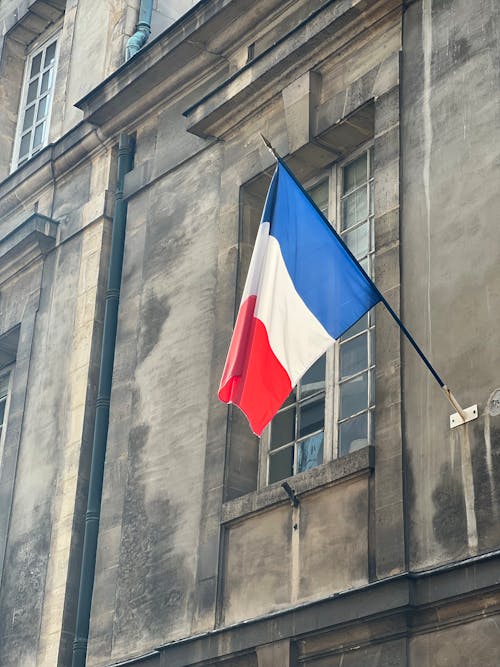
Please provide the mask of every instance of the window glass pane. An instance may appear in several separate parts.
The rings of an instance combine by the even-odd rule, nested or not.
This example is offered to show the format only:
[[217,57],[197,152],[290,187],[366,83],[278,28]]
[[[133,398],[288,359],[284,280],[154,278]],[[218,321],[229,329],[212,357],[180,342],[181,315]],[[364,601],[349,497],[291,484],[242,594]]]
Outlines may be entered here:
[[370,244],[369,223],[366,222],[355,229],[347,232],[343,235],[343,239],[356,258],[360,258],[368,253],[370,249]]
[[299,433],[299,437],[302,437],[320,429],[324,427],[324,413],[325,407],[324,398],[308,403],[304,404],[300,407],[299,422],[300,420]]
[[368,327],[368,313],[364,314],[358,322],[351,327],[341,338],[341,340],[344,340],[355,335]]
[[368,216],[367,202],[367,190],[365,186],[348,195],[343,199],[342,230],[344,230],[364,220]]
[[300,385],[300,393],[302,398],[325,389],[325,369],[326,355],[322,355],[304,375],[301,380]]
[[29,132],[23,136],[20,144],[19,157],[22,157],[26,155],[29,151],[30,146],[31,132]]
[[33,58],[30,73],[30,78],[31,78],[40,72],[40,68],[42,56],[42,53],[39,53],[38,55]]
[[345,167],[343,171],[344,181],[344,193],[358,186],[367,180],[367,155],[365,152],[363,155]]
[[40,100],[38,105],[38,109],[36,119],[38,121],[45,117],[47,113],[49,96],[47,95]]
[[271,427],[271,435],[270,448],[274,449],[286,443],[294,441],[295,437],[295,406],[278,413],[273,419]]
[[46,68],[52,63],[53,63],[55,56],[56,44],[55,42],[48,46],[46,51],[45,54],[44,64],[44,68]]
[[372,180],[369,185],[370,193],[369,192],[370,202],[369,211],[370,215],[374,215],[374,183]]
[[0,400],[6,398],[8,392],[9,382],[10,373],[5,373],[2,375],[0,375]]
[[328,183],[329,182],[325,181],[320,184],[314,187],[309,190],[309,194],[312,199],[321,211],[327,218],[328,214]]
[[26,130],[26,129],[31,127],[33,125],[34,117],[35,105],[29,106],[25,113],[22,131]]
[[342,343],[340,347],[340,371],[341,379],[362,371],[368,367],[368,335],[365,333],[347,342]]
[[34,134],[33,148],[35,148],[41,145],[43,141],[43,138],[45,123],[41,123],[40,125],[36,126]]
[[339,454],[342,456],[350,452],[368,445],[369,444],[368,435],[368,414],[366,412],[339,425]]
[[373,277],[371,273],[370,265],[370,261],[369,257],[365,257],[364,259],[358,261],[360,265],[368,275],[369,276],[373,279]]
[[4,398],[0,400],[0,427],[3,423],[5,411],[6,402],[6,398]]
[[341,419],[367,408],[368,398],[368,373],[363,374],[345,382],[340,385],[340,417]]
[[291,446],[270,455],[269,464],[269,483],[271,483],[284,479],[293,475],[293,454],[294,448]]
[[52,76],[52,70],[49,70],[43,74],[42,79],[41,85],[40,94],[42,94],[48,90],[51,84]]
[[302,472],[323,463],[323,447],[324,435],[323,432],[316,434],[299,443],[298,447],[297,462],[297,472]]
[[37,94],[38,82],[40,81],[37,79],[35,80],[29,84],[27,98],[27,105],[28,105],[36,98]]
[[296,401],[297,397],[297,387],[294,387],[289,395],[283,404],[282,408],[283,407],[293,404]]

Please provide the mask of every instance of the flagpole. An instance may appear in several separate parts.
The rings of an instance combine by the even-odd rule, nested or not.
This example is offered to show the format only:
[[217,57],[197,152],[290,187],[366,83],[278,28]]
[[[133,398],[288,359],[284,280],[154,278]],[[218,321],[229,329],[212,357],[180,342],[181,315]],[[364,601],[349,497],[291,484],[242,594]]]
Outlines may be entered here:
[[354,256],[344,241],[332,226],[300,183],[284,162],[282,158],[274,148],[268,139],[260,132],[261,138],[268,149],[274,157],[284,168],[290,175],[324,220],[352,259],[357,265],[365,278],[374,288],[381,301],[402,331],[438,384],[449,402],[457,412],[464,423],[471,419],[466,414],[451,391],[438,374],[403,323],[375,284]]
[[439,385],[449,402],[458,413],[464,422],[468,420],[462,408],[447,385],[445,384],[428,360],[410,333],[387,301],[375,285],[375,288],[380,297],[381,301],[385,306],[388,311],[393,318],[428,369]]

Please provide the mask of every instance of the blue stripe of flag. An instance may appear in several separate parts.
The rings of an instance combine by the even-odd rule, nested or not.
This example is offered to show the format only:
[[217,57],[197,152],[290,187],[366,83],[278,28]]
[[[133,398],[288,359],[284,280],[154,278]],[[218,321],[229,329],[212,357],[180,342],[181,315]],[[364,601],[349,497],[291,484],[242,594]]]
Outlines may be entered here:
[[271,222],[270,233],[278,240],[284,261],[296,290],[307,306],[333,338],[339,337],[380,300],[380,295],[372,282],[366,277],[358,264],[308,197],[282,164],[279,163],[269,190],[262,220]]

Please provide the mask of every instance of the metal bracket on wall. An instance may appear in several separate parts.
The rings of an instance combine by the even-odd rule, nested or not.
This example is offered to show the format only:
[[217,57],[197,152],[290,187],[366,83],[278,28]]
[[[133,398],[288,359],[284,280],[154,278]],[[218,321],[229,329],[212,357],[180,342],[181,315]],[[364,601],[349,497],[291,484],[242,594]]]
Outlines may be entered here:
[[478,418],[478,408],[477,404],[462,410],[462,414],[458,413],[459,412],[450,415],[450,427],[451,429],[476,419]]

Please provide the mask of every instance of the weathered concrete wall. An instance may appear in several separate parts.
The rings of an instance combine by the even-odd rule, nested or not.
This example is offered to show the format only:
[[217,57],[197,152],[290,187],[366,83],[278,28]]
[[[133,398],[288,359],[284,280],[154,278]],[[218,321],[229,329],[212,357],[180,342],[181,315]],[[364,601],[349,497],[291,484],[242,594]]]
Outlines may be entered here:
[[[266,105],[265,117],[255,112],[217,144],[186,134],[179,112],[204,94],[202,89],[165,106],[138,127],[135,169],[126,180],[130,201],[102,515],[89,644],[89,665],[103,665],[147,650],[153,646],[211,629],[215,623],[230,623],[368,583],[377,547],[381,572],[398,572],[402,567],[401,444],[397,427],[393,439],[387,435],[391,424],[399,424],[397,387],[399,349],[382,352],[389,379],[386,389],[392,405],[383,424],[387,431],[381,447],[380,484],[373,489],[367,475],[305,497],[296,518],[279,498],[277,507],[228,526],[224,551],[220,551],[222,500],[256,489],[257,468],[253,453],[247,457],[235,447],[226,452],[226,408],[217,402],[216,393],[234,315],[238,278],[241,186],[271,166],[272,160],[257,134],[261,129],[275,138],[279,148],[303,139],[301,114],[289,115],[281,94],[285,81],[275,80],[273,101]],[[324,133],[337,121],[377,95],[382,99],[372,121],[380,144],[388,136],[389,150],[380,151],[378,162],[380,185],[377,207],[388,297],[398,299],[399,278],[392,267],[397,257],[398,188],[385,183],[398,175],[398,143],[390,138],[397,133],[399,32],[389,18],[389,32],[380,24],[370,34],[370,43],[362,39],[346,48],[341,63],[322,60],[320,111],[315,109],[310,127],[317,121]],[[378,547],[369,544],[369,513],[377,515]],[[309,177],[335,158],[318,150],[324,162],[307,166]],[[243,462],[250,462],[254,477],[240,475]],[[358,144],[373,136],[374,129],[358,137]],[[231,472],[224,476],[226,456]],[[318,62],[324,54],[318,41]],[[221,585],[224,597],[216,598]],[[219,574],[220,558],[225,564]]]
[[91,0],[79,0],[73,7],[68,3],[63,34],[63,40],[68,35],[64,42],[68,50],[64,57],[69,65],[65,76],[61,74],[61,81],[64,86],[63,118],[60,134],[65,133],[82,119],[82,112],[74,107],[75,103],[103,80],[125,61],[125,45],[133,25],[135,12],[122,0],[97,4]]
[[402,667],[407,664],[407,657],[406,642],[402,639],[393,641],[385,642],[375,646],[361,647],[354,647],[350,650],[345,652],[341,652],[337,655],[331,655],[321,658],[306,661],[302,663],[308,667]]
[[500,417],[490,415],[489,396],[500,384],[500,349],[498,272],[500,249],[494,230],[500,204],[498,187],[500,122],[498,96],[500,82],[498,68],[500,24],[500,7],[490,2],[443,2],[425,0],[412,4],[405,13],[403,63],[402,224],[403,318],[463,406],[478,403],[480,419],[450,432],[447,416],[453,411],[440,392],[437,385],[409,347],[405,347],[405,407],[411,567],[419,568],[497,547],[500,539],[498,493],[500,473],[496,452],[499,440]]
[[[20,323],[21,334],[14,373],[25,377],[23,405],[12,405],[9,421],[20,411],[20,438],[15,466],[0,462],[2,475],[1,514],[8,519],[8,531],[0,546],[5,553],[0,600],[0,663],[7,666],[68,664],[71,649],[79,574],[78,565],[92,429],[101,330],[103,289],[106,273],[109,225],[95,201],[105,202],[102,194],[91,189],[107,184],[106,173],[109,169],[109,158],[88,162],[59,183],[52,195],[53,216],[59,223],[58,245],[36,264],[19,273],[2,285],[2,299],[0,305],[0,334]],[[9,452],[13,434],[8,429],[4,453]],[[10,499],[4,492],[8,487],[15,489]],[[26,327],[32,315],[33,327]],[[14,475],[14,485],[8,475]]]
[[223,575],[224,597],[224,624],[230,624],[277,610],[287,606],[365,584],[368,580],[368,479],[361,479],[329,488],[303,498],[298,508],[292,509],[289,503],[249,517],[227,528]]
[[151,30],[151,40],[156,37],[173,23],[180,18],[196,4],[198,0],[158,0],[154,3]]
[[[186,665],[183,646],[194,662],[226,660],[220,664],[284,667],[294,663],[297,636],[303,665],[456,665],[476,652],[482,665],[498,663],[495,617],[472,621],[488,604],[455,612],[456,627],[439,628],[453,616],[443,603],[427,626],[414,609],[417,598],[427,610],[436,579],[418,584],[405,570],[425,568],[497,547],[500,469],[496,456],[500,411],[490,397],[497,386],[500,343],[495,317],[500,303],[497,275],[500,254],[491,222],[499,208],[498,183],[498,54],[500,11],[487,2],[418,0],[405,7],[402,56],[400,3],[342,0],[332,3],[252,3],[240,0],[214,20],[214,34],[179,50],[179,87],[161,102],[153,95],[158,69],[147,79],[153,54],[132,64],[145,69],[140,91],[158,106],[134,117],[126,131],[136,133],[137,149],[134,169],[127,179],[128,223],[88,663],[102,667],[172,642],[166,650],[168,665]],[[274,161],[258,137],[263,130],[303,180],[316,177],[367,140],[373,141],[375,160],[376,281],[463,403],[479,402],[481,419],[462,430],[448,431],[448,405],[382,309],[377,310],[377,391],[376,450],[330,462],[293,480],[302,502],[293,510],[279,487],[259,488],[256,441],[234,420],[228,429],[227,409],[216,401],[216,392],[258,216],[256,205]],[[96,153],[82,152],[79,168],[57,171],[57,182],[18,196],[11,192],[0,223],[0,240],[36,210],[60,222],[56,249],[0,288],[0,335],[21,322],[17,375],[25,379],[12,413],[19,437],[17,468],[8,467],[13,494],[0,601],[0,662],[8,666],[68,664],[71,646],[102,310],[109,213],[108,190],[115,157],[100,130],[81,140]],[[71,105],[121,64],[126,37],[133,32],[138,2],[93,3],[67,2],[51,138],[55,140],[83,118]],[[158,1],[152,22],[155,35],[171,23],[170,6]],[[15,93],[0,86],[0,103],[7,104],[6,130],[15,122]],[[231,71],[235,78],[211,96],[206,94]],[[470,599],[477,566],[459,594]],[[210,54],[217,72],[196,69]],[[21,55],[9,50],[13,71],[20,68]],[[208,657],[192,646],[203,635]],[[251,42],[259,58],[245,65]],[[442,597],[456,595],[449,581]],[[273,611],[273,621],[252,621]],[[107,84],[111,90],[125,81],[116,78]],[[486,588],[499,581],[480,578]],[[8,497],[0,483],[0,502]]]
[[409,641],[409,656],[410,664],[414,664],[424,667],[439,667],[447,665],[464,665],[487,667],[496,667],[500,661],[500,643],[498,639],[499,616],[492,616],[487,618],[468,623],[461,624],[457,627],[450,627],[439,632],[433,632],[420,635],[413,638]]
[[220,148],[199,155],[196,171],[190,163],[174,171],[129,204],[126,250],[111,411],[113,417],[109,432],[97,574],[94,594],[89,664],[101,664],[103,660],[144,650],[154,643],[190,634],[194,602],[200,518],[204,503],[203,480],[213,328],[217,228]]

